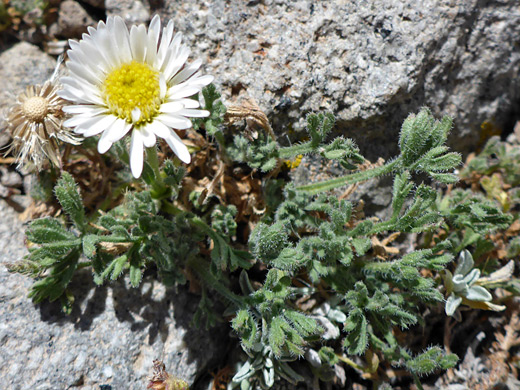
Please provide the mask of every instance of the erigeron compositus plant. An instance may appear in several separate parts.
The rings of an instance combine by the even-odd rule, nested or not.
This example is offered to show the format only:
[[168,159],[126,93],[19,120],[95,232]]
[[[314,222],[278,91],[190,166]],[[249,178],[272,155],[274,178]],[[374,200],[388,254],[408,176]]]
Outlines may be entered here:
[[[281,377],[291,382],[339,380],[341,370],[381,384],[393,366],[405,369],[420,389],[420,376],[455,366],[458,358],[440,347],[412,344],[406,334],[421,326],[426,309],[442,320],[446,291],[450,315],[459,299],[497,306],[491,293],[498,286],[517,295],[520,290],[495,262],[488,277],[478,259],[492,250],[490,235],[508,228],[514,218],[505,212],[516,204],[511,194],[488,199],[463,188],[443,193],[440,186],[456,183],[461,157],[445,145],[452,123],[449,117],[437,121],[427,108],[405,119],[399,136],[399,154],[385,163],[369,164],[353,140],[342,137],[329,139],[336,121],[330,113],[308,114],[306,142],[281,147],[266,118],[256,106],[235,107],[228,113],[214,85],[207,85],[213,78],[199,75],[200,61],[186,66],[188,52],[170,22],[160,35],[160,22],[155,16],[148,30],[142,25],[128,31],[120,18],[111,18],[86,34],[81,42],[71,42],[69,69],[61,96],[75,102],[65,110],[74,117],[66,122],[85,137],[100,135],[97,146],[89,140],[71,152],[77,166],[86,160],[88,173],[100,166],[110,173],[110,187],[96,204],[88,200],[89,177],[84,170],[65,172],[53,184],[53,194],[64,212],[32,221],[26,230],[30,255],[9,268],[36,278],[30,294],[35,302],[61,300],[63,311],[70,312],[75,301],[70,288],[78,269],[90,269],[97,285],[127,277],[134,288],[139,286],[146,272],[168,286],[194,283],[202,296],[192,324],[209,326],[228,318],[242,348],[241,359],[230,362],[236,369],[230,388],[252,389],[257,383],[268,389]],[[385,220],[364,214],[363,205],[334,195],[331,190],[385,175],[393,176],[392,200]],[[342,177],[294,186],[284,161],[312,154],[345,170]],[[175,131],[191,127],[190,117],[194,118],[189,140],[194,159],[189,167],[172,160],[168,148],[155,150],[156,137],[164,138],[180,161],[189,162],[192,156]],[[157,362],[148,388],[165,389],[187,385],[166,373],[163,365]],[[472,261],[450,274],[451,261],[462,252],[465,259],[472,256],[464,250],[474,249]],[[393,239],[418,235],[411,246],[402,248]],[[520,244],[511,242],[508,252],[520,254]],[[239,119],[253,117],[253,121],[244,130]],[[440,275],[451,276],[443,287]],[[131,175],[120,162],[130,163]],[[508,207],[495,203],[508,198]],[[143,161],[143,148],[148,148],[148,158]],[[94,152],[99,161],[87,161]],[[129,155],[125,138],[131,138]]]
[[135,26],[129,31],[121,17],[108,17],[106,24],[101,21],[96,29],[89,27],[89,31],[80,42],[70,41],[71,48],[67,53],[70,59],[66,64],[71,76],[61,78],[65,88],[58,95],[75,103],[63,109],[74,117],[64,123],[77,133],[89,137],[102,133],[98,143],[98,151],[102,154],[108,151],[113,144],[131,132],[130,165],[133,176],[139,178],[143,168],[143,149],[148,148],[153,155],[157,137],[164,139],[181,161],[188,163],[192,160],[188,149],[173,129],[181,130],[190,128],[192,124],[188,117],[205,117],[210,113],[199,109],[199,101],[189,98],[198,93],[213,80],[213,76],[201,75],[198,71],[202,63],[199,59],[188,65],[185,64],[190,52],[189,48],[181,42],[181,33],[173,34],[173,20],[161,32],[160,19],[157,15],[152,19],[147,32],[145,25]]

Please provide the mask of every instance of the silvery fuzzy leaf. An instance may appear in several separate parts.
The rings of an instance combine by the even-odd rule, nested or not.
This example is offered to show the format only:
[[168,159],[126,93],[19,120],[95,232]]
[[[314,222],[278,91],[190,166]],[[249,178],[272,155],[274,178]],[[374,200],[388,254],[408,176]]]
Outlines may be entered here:
[[347,317],[342,311],[334,309],[331,309],[327,314],[327,318],[338,323],[343,323],[346,321]]
[[468,289],[468,290],[465,296],[466,299],[474,301],[489,301],[492,299],[492,295],[484,288],[480,286],[473,286]]
[[239,370],[234,376],[233,379],[232,377],[233,382],[240,382],[248,378],[253,375],[255,371],[249,362],[245,362]]
[[465,250],[460,253],[459,258],[458,264],[455,270],[455,275],[459,274],[461,275],[465,275],[472,269],[474,265],[474,261],[469,251]]
[[473,269],[472,271],[467,274],[464,278],[464,279],[468,286],[470,286],[474,284],[480,276],[481,273],[479,269]]
[[263,372],[263,375],[266,386],[269,388],[273,386],[275,378],[275,372],[273,367],[269,368],[264,368],[262,372]]
[[304,356],[307,361],[314,367],[318,368],[321,367],[322,363],[319,354],[315,349],[309,348],[306,352]]
[[455,294],[451,294],[448,298],[446,302],[445,309],[446,314],[449,316],[453,316],[453,315],[455,311],[462,301],[462,298],[454,295]]
[[448,270],[446,269],[441,274],[445,284],[445,286],[448,291],[452,291],[454,290],[453,277],[452,273]]
[[[321,327],[322,327],[324,331],[322,335],[320,336],[325,340],[330,340],[337,339],[340,335],[340,329],[331,322],[327,317],[319,316],[320,317],[316,317],[316,319]],[[344,323],[346,319],[346,317],[345,316],[345,320],[341,322]]]
[[330,310],[330,305],[328,302],[324,302],[324,303],[314,310],[313,313],[314,314],[318,316],[327,316],[327,315]]
[[457,293],[461,293],[468,289],[468,285],[463,275],[457,275],[453,276],[452,281],[453,291]]

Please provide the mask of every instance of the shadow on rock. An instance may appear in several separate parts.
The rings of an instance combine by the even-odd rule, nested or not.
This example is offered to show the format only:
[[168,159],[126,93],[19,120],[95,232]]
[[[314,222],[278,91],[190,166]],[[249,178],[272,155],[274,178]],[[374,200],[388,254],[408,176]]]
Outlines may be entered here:
[[83,270],[75,275],[70,285],[70,291],[75,297],[72,313],[68,315],[62,313],[60,301],[50,302],[46,301],[39,305],[41,319],[45,322],[60,325],[72,324],[78,332],[90,331],[108,324],[109,330],[115,320],[124,326],[126,335],[141,345],[151,346],[157,358],[162,359],[179,368],[187,364],[191,366],[195,363],[197,376],[207,367],[221,361],[230,345],[229,334],[229,324],[224,322],[209,330],[205,329],[203,325],[197,327],[192,324],[192,320],[198,306],[200,297],[188,292],[187,287],[167,288],[157,279],[154,272],[147,272],[139,288],[133,288],[128,281],[121,279],[102,286],[96,286],[89,271]]

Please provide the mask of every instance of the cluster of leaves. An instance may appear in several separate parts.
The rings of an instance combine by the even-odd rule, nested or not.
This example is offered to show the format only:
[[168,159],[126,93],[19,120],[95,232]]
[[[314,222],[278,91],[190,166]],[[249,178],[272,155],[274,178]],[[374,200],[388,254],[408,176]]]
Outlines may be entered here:
[[309,141],[288,147],[280,147],[277,142],[267,134],[261,133],[254,138],[239,134],[234,135],[232,144],[227,147],[227,154],[235,161],[248,164],[251,169],[258,170],[262,172],[270,172],[276,167],[280,159],[294,158],[299,155],[316,154],[327,159],[337,161],[343,168],[352,170],[365,160],[359,153],[359,149],[352,140],[338,137],[328,144],[326,142],[327,137],[334,127],[335,120],[333,115],[328,114],[312,114],[307,116],[307,124],[306,128]]
[[[418,377],[455,366],[457,357],[437,347],[412,350],[396,336],[396,329],[403,331],[421,323],[424,307],[435,310],[444,300],[439,274],[443,274],[450,303],[448,313],[452,315],[461,302],[479,301],[492,307],[491,296],[487,289],[495,287],[498,277],[488,279],[486,288],[475,285],[486,283],[468,261],[452,275],[447,266],[460,251],[473,248],[478,253],[489,251],[490,233],[507,228],[513,220],[496,199],[477,195],[467,189],[454,190],[444,197],[436,188],[437,183],[452,184],[459,178],[452,172],[460,163],[460,155],[449,151],[445,143],[452,124],[448,117],[437,122],[427,109],[408,117],[403,124],[399,140],[400,154],[383,165],[364,169],[357,169],[365,160],[352,140],[339,137],[326,142],[335,123],[331,114],[311,114],[306,118],[309,141],[283,148],[267,133],[252,137],[225,134],[224,107],[214,85],[203,90],[204,103],[211,116],[197,120],[194,126],[217,140],[222,161],[231,170],[234,164],[248,164],[251,174],[262,180],[266,210],[262,219],[242,242],[236,238],[238,205],[203,200],[198,192],[181,195],[185,171],[167,159],[159,169],[156,153],[145,162],[141,183],[136,184],[128,175],[120,174],[120,188],[129,188],[122,203],[108,210],[86,215],[79,189],[71,175],[64,172],[54,188],[54,193],[65,214],[60,218],[44,218],[31,222],[27,231],[30,253],[24,261],[13,265],[12,270],[29,274],[36,278],[31,295],[35,301],[62,299],[64,310],[70,311],[73,300],[70,285],[76,270],[90,268],[98,285],[127,275],[133,286],[139,286],[145,269],[152,268],[166,285],[185,284],[188,267],[200,281],[202,297],[193,322],[212,325],[225,315],[216,311],[211,290],[227,304],[226,313],[232,313],[232,326],[247,357],[238,367],[233,384],[247,390],[257,381],[264,387],[271,387],[278,376],[297,383],[306,377],[292,362],[304,355],[317,378],[330,380],[341,361],[373,379],[391,365],[406,368],[418,384]],[[382,220],[362,215],[353,203],[325,193],[329,190],[384,175],[394,175],[392,199],[387,219]],[[276,175],[280,160],[306,154],[314,154],[339,163],[350,174],[323,182],[297,187]],[[424,232],[425,247],[379,256],[374,249],[374,239],[381,235],[397,235]],[[474,163],[480,169],[503,172],[512,182],[516,177],[511,160],[493,165],[488,159],[501,151],[495,147],[489,156]],[[115,146],[115,152],[121,161],[128,161],[126,148]],[[520,240],[509,249],[520,254]],[[46,184],[40,192],[42,197],[50,195]],[[415,183],[414,177],[426,177],[427,182]],[[181,198],[192,201],[188,207],[180,203]]]
[[[26,235],[31,245],[26,259],[11,266],[12,271],[28,274],[38,279],[33,285],[30,295],[36,303],[46,299],[52,301],[61,298],[64,312],[70,312],[74,299],[68,288],[76,270],[88,267],[92,269],[94,280],[98,285],[119,279],[123,274],[128,274],[132,286],[139,286],[144,270],[153,266],[163,283],[167,285],[182,284],[186,282],[184,269],[189,261],[197,258],[201,243],[209,236],[214,242],[211,258],[213,262],[207,265],[218,274],[227,269],[248,268],[247,254],[230,246],[229,237],[237,227],[232,218],[237,209],[220,207],[215,209],[206,222],[192,213],[176,210],[175,215],[166,217],[161,210],[161,201],[153,198],[152,191],[128,192],[123,203],[106,213],[97,214],[89,218],[85,213],[79,189],[72,176],[64,172],[54,188],[55,195],[68,219],[46,218],[38,219],[30,223]],[[157,194],[162,197],[164,192],[174,194],[182,177],[182,172],[174,168],[171,162],[165,162],[165,171],[172,174],[164,181],[170,184],[170,188]]]

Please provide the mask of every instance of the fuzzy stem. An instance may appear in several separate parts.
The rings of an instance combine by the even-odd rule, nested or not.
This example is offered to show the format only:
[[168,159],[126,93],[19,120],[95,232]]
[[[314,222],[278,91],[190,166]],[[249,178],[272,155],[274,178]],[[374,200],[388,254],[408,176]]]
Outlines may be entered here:
[[175,215],[174,216],[179,214],[183,211],[180,209],[171,202],[165,199],[162,199],[161,204],[161,211],[163,211],[171,215]]
[[314,148],[311,142],[307,142],[299,144],[298,144],[288,147],[283,147],[279,149],[279,157],[282,159],[286,159],[302,154],[306,154],[311,152],[315,149]]
[[392,172],[400,162],[400,158],[395,159],[384,165],[367,170],[351,174],[341,177],[329,180],[297,187],[296,190],[306,192],[312,195],[331,190],[346,185],[364,181]]
[[361,366],[356,363],[350,359],[342,355],[338,354],[335,355],[339,358],[338,359],[352,367],[362,372],[365,372],[365,369]]
[[412,373],[413,379],[416,386],[418,390],[424,390],[424,389],[417,375],[418,374]]
[[151,193],[153,198],[156,199],[160,198],[169,191],[163,180],[159,167],[159,162],[156,146],[146,149],[147,162],[153,170],[154,174],[154,179],[152,183],[151,182],[152,189]]

